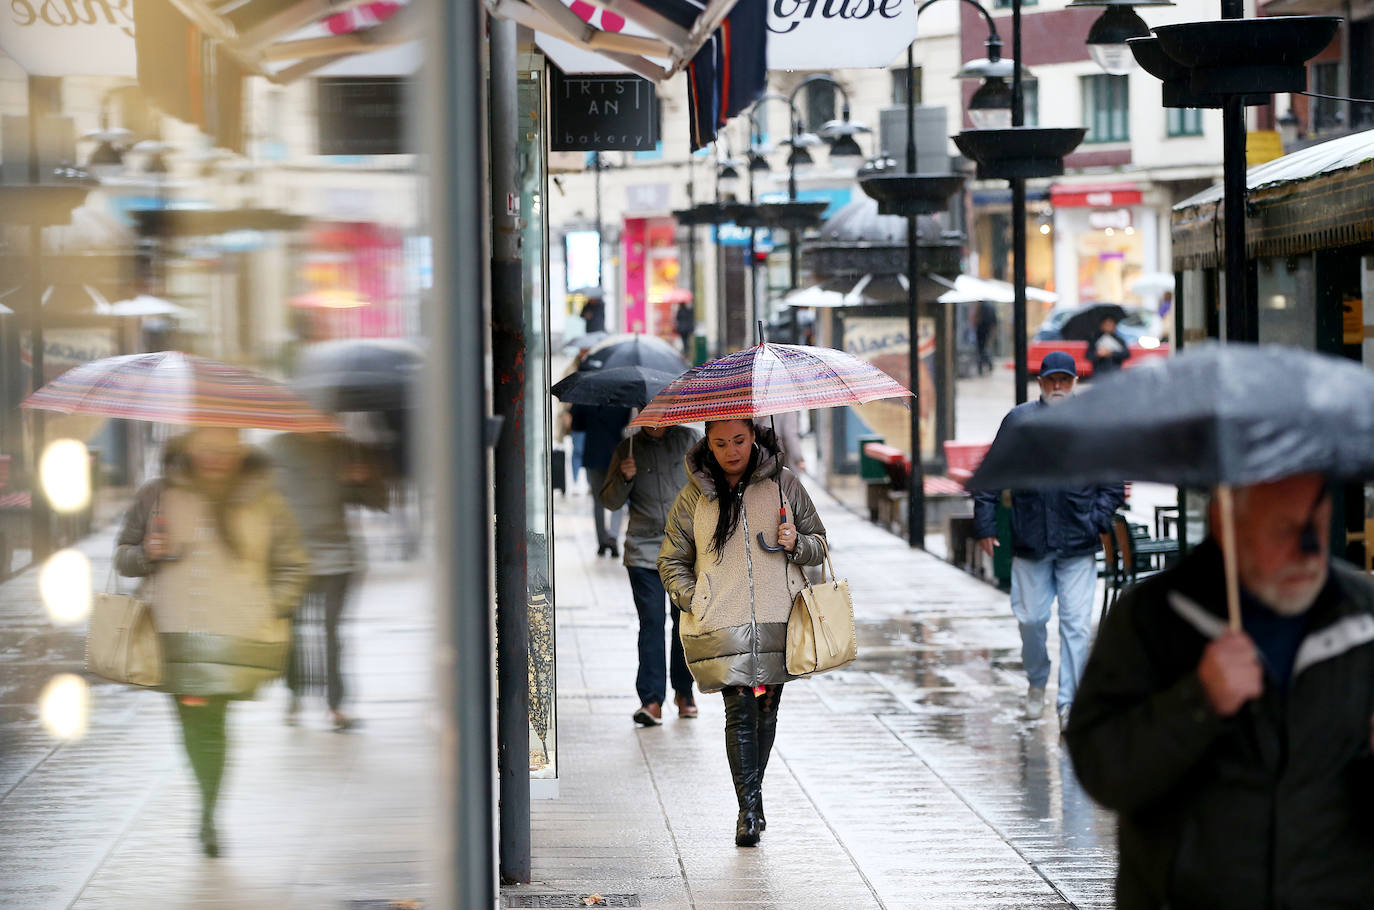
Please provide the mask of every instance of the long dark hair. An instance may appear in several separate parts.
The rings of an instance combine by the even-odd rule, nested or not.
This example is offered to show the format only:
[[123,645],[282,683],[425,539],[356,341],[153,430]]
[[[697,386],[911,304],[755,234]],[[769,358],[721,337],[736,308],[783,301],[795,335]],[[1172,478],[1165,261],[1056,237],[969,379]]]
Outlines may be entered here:
[[717,494],[718,514],[716,526],[712,537],[711,548],[715,553],[717,564],[722,561],[727,542],[737,531],[743,507],[744,492],[758,466],[762,450],[758,440],[758,429],[754,427],[755,441],[744,474],[732,491],[723,469],[715,458],[709,443],[709,433],[712,425],[727,421],[710,421],[705,424],[708,437],[703,463],[713,482]]

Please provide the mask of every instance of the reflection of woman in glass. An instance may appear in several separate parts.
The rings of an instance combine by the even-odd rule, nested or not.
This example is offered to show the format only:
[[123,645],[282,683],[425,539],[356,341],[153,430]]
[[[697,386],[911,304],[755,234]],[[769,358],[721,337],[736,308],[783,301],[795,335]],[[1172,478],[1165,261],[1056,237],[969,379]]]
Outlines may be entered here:
[[[743,419],[706,422],[706,437],[687,453],[688,481],[669,512],[657,566],[670,598],[681,610],[681,638],[688,665],[702,693],[723,691],[726,716],[726,747],[738,803],[735,843],[739,846],[755,846],[766,825],[761,799],[762,781],[775,736],[781,690],[788,677],[785,656],[787,625],[795,592],[804,584],[801,566],[820,564],[824,558],[825,530],[803,485],[791,471],[782,468],[782,453],[772,432]],[[758,533],[782,546],[775,554],[762,550],[754,537]],[[780,490],[787,503],[786,520],[779,517]]]
[[141,487],[119,533],[115,564],[122,575],[142,578],[138,595],[150,602],[163,653],[163,690],[172,694],[190,764],[201,793],[200,841],[207,857],[220,853],[214,815],[226,761],[228,701],[253,698],[258,686],[282,675],[290,636],[290,618],[300,599],[307,578],[308,564],[293,516],[276,490],[266,456],[241,446],[236,429],[203,428],[167,443],[163,476]]

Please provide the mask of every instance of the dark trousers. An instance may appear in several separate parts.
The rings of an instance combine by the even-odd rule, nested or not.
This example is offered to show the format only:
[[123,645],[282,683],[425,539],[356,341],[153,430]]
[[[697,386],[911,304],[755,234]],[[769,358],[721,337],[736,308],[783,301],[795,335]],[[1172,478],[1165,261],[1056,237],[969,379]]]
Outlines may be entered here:
[[671,607],[671,642],[668,649],[669,660],[665,661],[664,638],[665,609],[667,602],[666,592],[656,568],[627,567],[633,595],[639,619],[638,651],[639,659],[636,688],[642,705],[664,703],[670,670],[672,687],[677,694],[691,696],[693,680],[685,659],[679,632],[679,609]]
[[[594,524],[599,549],[618,544],[624,509],[608,510],[602,506],[599,494],[607,476],[606,468],[596,469],[584,466],[590,486]],[[606,517],[609,512],[609,531]]]
[[203,828],[211,827],[225,769],[227,754],[227,733],[226,724],[228,699],[223,696],[210,696],[194,699],[190,705],[183,702],[184,696],[173,695],[173,699],[182,728],[184,745],[194,775],[201,793],[202,809],[201,823]]
[[[312,576],[303,602],[294,615],[293,630],[286,682],[291,692],[298,696],[318,687],[322,655],[329,710],[337,711],[342,704],[344,693],[341,666],[340,624],[353,574],[341,574]],[[318,629],[322,623],[324,634],[323,655],[318,647],[311,647],[312,642],[318,642]]]

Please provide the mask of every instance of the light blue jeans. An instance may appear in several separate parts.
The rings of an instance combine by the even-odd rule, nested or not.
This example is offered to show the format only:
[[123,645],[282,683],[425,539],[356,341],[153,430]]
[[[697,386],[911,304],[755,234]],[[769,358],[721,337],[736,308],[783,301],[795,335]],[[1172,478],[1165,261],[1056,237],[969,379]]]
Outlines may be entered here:
[[1047,629],[1056,595],[1059,603],[1060,662],[1057,705],[1060,710],[1071,704],[1088,655],[1091,626],[1091,615],[1096,589],[1096,558],[1090,554],[1070,557],[1048,556],[1038,560],[1015,557],[1012,564],[1011,606],[1020,628],[1024,665],[1030,686],[1044,689],[1049,679],[1051,663],[1047,648]]

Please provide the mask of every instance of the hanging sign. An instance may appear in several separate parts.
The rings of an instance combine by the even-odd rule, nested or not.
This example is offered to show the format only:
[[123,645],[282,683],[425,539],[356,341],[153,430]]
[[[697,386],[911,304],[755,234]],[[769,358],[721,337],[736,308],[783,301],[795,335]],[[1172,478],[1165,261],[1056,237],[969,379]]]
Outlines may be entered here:
[[773,70],[817,70],[888,67],[916,38],[917,5],[909,0],[768,0],[768,69]]
[[640,77],[604,76],[567,76],[553,69],[550,96],[551,111],[550,146],[551,151],[602,151],[611,150],[644,151],[654,149],[659,141],[658,101],[653,83]]
[[10,0],[0,7],[0,51],[15,61],[29,76],[108,76],[133,77],[137,75],[134,35],[134,0]]

